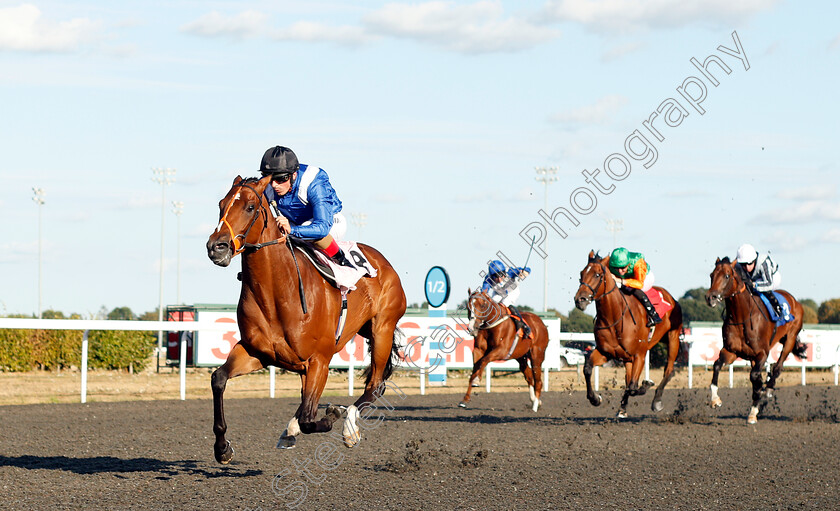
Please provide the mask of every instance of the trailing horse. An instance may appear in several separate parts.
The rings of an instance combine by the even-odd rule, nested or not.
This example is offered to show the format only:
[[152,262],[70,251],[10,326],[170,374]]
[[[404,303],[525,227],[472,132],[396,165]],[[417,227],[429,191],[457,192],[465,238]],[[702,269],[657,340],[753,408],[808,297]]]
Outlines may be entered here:
[[601,396],[595,393],[591,381],[593,368],[613,359],[623,362],[626,370],[625,389],[618,414],[619,418],[627,418],[627,404],[630,396],[643,395],[654,383],[649,381],[639,382],[647,352],[667,334],[668,344],[668,359],[661,382],[657,388],[651,408],[656,412],[661,411],[663,407],[661,400],[664,388],[673,375],[675,361],[679,351],[679,339],[682,327],[682,312],[679,304],[668,291],[660,287],[652,288],[661,292],[662,299],[674,307],[662,315],[662,321],[652,329],[646,326],[646,312],[639,300],[626,297],[608,270],[609,257],[603,258],[591,250],[587,263],[580,275],[580,286],[575,296],[575,304],[582,312],[593,300],[596,305],[596,315],[594,323],[594,333],[596,348],[587,355],[584,372],[587,388],[587,397],[592,405],[599,406],[602,400]]
[[338,338],[337,331],[342,303],[341,292],[334,287],[309,263],[298,264],[299,250],[292,247],[290,239],[277,226],[263,192],[271,177],[243,179],[237,175],[232,187],[219,204],[220,218],[218,226],[206,244],[209,258],[218,266],[227,266],[235,255],[242,254],[241,292],[237,312],[241,340],[231,349],[226,362],[213,373],[215,457],[220,463],[228,463],[233,456],[233,449],[225,438],[227,428],[223,408],[223,396],[227,380],[269,366],[275,366],[301,374],[302,401],[276,446],[282,448],[292,448],[299,433],[327,432],[341,415],[340,408],[330,407],[323,418],[316,421],[318,404],[326,383],[332,356],[357,334],[369,339],[370,361],[366,376],[365,392],[348,410],[342,434],[345,444],[350,448],[362,439],[356,422],[360,408],[373,403],[382,391],[382,383],[389,378],[397,352],[395,340],[396,326],[406,307],[406,299],[397,273],[381,253],[369,246],[357,244],[375,271],[376,277],[360,279],[355,290],[348,294],[346,322]]
[[[750,292],[735,267],[736,263],[727,258],[716,260],[714,270],[710,275],[711,281],[710,288],[706,294],[706,301],[712,308],[725,301],[726,313],[722,329],[723,346],[715,363],[711,385],[711,407],[716,408],[723,404],[717,392],[719,373],[724,364],[730,364],[738,357],[751,362],[750,380],[753,388],[752,396],[753,400],[747,420],[748,424],[756,424],[760,406],[766,398],[772,397],[774,386],[786,359],[791,352],[801,358],[805,356],[805,346],[799,342],[798,336],[803,324],[803,307],[789,292],[777,290],[787,301],[794,319],[780,326],[770,319],[769,313],[759,298]],[[770,351],[777,342],[783,345],[781,354],[764,382],[762,372]]]
[[458,406],[466,407],[471,398],[471,393],[474,380],[479,377],[484,369],[490,362],[516,359],[528,385],[533,411],[537,411],[541,403],[542,379],[541,367],[545,357],[545,352],[548,342],[547,328],[541,319],[533,313],[523,312],[521,316],[531,330],[531,337],[520,339],[507,307],[496,302],[485,293],[478,290],[474,292],[468,291],[469,297],[467,303],[470,331],[474,336],[475,340],[473,357],[474,365],[465,396]]

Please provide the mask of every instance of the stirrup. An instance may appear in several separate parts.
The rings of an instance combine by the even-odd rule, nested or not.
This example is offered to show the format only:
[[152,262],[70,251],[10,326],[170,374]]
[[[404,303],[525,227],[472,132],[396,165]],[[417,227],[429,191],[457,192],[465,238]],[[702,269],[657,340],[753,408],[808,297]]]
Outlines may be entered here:
[[654,316],[648,315],[648,320],[646,326],[649,328],[659,324],[663,321],[662,320],[658,315]]
[[330,258],[331,260],[339,265],[344,266],[351,268],[356,268],[346,257],[342,249],[339,250],[335,255]]

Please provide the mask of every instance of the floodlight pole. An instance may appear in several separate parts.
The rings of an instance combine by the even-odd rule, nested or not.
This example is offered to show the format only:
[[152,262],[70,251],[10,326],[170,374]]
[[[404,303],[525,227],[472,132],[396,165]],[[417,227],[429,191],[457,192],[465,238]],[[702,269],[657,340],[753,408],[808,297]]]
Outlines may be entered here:
[[171,211],[177,216],[177,260],[176,272],[177,290],[177,303],[182,305],[181,296],[181,223],[180,219],[183,212],[184,203],[181,201],[172,201],[173,210]]
[[45,193],[44,189],[37,187],[33,187],[34,197],[33,195],[33,200],[38,206],[38,310],[38,318],[42,319],[42,207],[45,203]]
[[[161,185],[162,198],[161,205],[161,232],[159,285],[159,308],[158,321],[163,321],[163,294],[164,272],[164,245],[165,223],[165,187],[175,181],[175,177],[176,169],[166,168],[152,168],[153,175],[152,180]],[[163,346],[163,331],[158,331],[158,354]]]
[[[544,184],[544,212],[549,215],[548,208],[548,201],[547,196],[549,184],[558,180],[556,174],[560,167],[554,166],[552,167],[535,167],[537,175],[536,180]],[[545,226],[546,240],[544,247],[544,251],[546,255],[544,259],[543,285],[544,289],[543,312],[547,310],[548,271],[548,243],[547,241],[548,225]]]

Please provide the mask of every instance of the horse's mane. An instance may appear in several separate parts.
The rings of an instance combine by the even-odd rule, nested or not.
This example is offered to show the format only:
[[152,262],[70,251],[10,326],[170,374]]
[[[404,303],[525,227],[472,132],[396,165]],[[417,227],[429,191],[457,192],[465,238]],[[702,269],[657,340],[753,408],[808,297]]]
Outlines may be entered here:
[[594,255],[594,256],[589,258],[589,262],[591,263],[593,262],[597,263],[601,262],[603,258],[600,256],[599,251],[594,251],[593,249]]
[[256,182],[260,181],[261,177],[247,177],[249,178],[245,178],[239,183],[243,185],[256,183]]
[[726,263],[727,264],[731,264],[731,262],[728,256],[726,256],[720,260],[720,264]]

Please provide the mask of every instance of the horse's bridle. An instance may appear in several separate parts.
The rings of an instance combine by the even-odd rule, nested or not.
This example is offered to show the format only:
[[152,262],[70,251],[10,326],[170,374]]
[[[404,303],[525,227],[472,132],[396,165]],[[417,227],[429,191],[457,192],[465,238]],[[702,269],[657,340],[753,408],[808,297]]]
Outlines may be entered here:
[[[219,223],[218,230],[223,225],[228,229],[233,246],[234,252],[233,256],[237,255],[247,249],[258,250],[266,246],[279,243],[285,239],[285,234],[278,239],[263,243],[251,244],[245,241],[254,225],[256,220],[259,215],[254,215],[250,223],[244,233],[234,234],[232,227],[226,218],[234,202],[238,199],[239,191],[229,203]],[[259,202],[260,212],[264,219],[260,234],[267,228],[269,215],[267,209],[267,205],[263,203],[264,196],[248,183],[243,182],[234,185],[234,188],[249,188],[257,197]],[[242,243],[239,242],[239,238],[242,238]]]
[[[599,278],[598,282],[594,288],[584,281],[582,277],[578,280],[581,286],[586,286],[590,290],[592,294],[591,301],[596,302],[617,289],[617,287],[615,287],[609,291],[606,291],[606,278],[607,270],[603,264],[604,263],[597,263],[603,271]],[[603,285],[604,291],[600,297],[596,296],[597,292],[596,289]]]
[[[486,316],[481,319],[481,325],[475,327],[477,330],[493,328],[509,317],[508,315],[501,313],[499,318],[491,323],[487,322]],[[474,296],[478,296],[485,295],[486,299],[490,305],[494,303],[491,298],[487,297],[485,293],[477,291],[470,295],[467,301],[467,308],[470,313],[478,319],[477,315],[472,307],[472,301]],[[498,310],[495,307],[494,310]],[[500,306],[500,308],[504,306]]]

